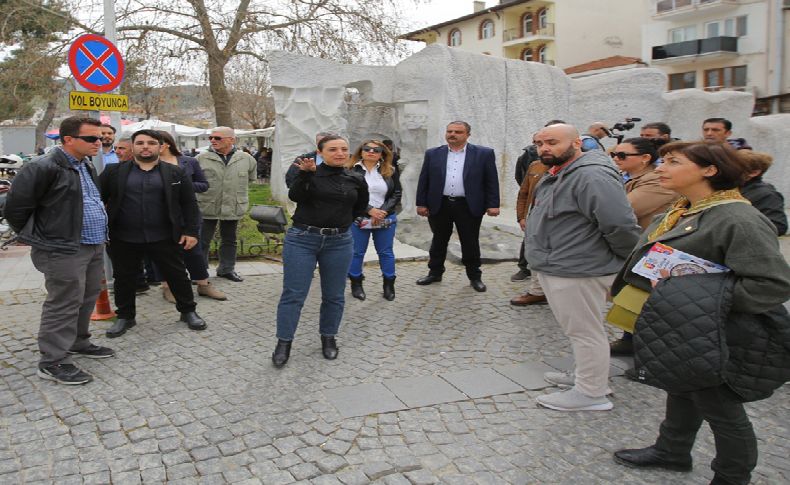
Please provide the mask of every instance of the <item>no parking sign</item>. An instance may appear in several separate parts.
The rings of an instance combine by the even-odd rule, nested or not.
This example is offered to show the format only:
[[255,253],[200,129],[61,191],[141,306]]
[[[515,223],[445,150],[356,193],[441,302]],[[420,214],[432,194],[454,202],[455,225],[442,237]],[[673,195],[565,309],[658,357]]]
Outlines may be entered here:
[[125,65],[122,57],[116,46],[104,37],[93,34],[85,34],[76,39],[71,46],[68,55],[68,63],[75,80],[82,86],[91,91],[101,93],[111,91],[119,86],[123,80]]

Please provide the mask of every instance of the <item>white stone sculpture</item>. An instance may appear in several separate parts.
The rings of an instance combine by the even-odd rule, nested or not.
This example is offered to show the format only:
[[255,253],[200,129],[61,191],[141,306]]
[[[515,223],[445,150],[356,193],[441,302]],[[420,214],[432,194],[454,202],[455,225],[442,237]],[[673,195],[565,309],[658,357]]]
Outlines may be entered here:
[[[640,117],[644,122],[665,121],[673,128],[673,135],[685,139],[700,138],[702,119],[717,116],[728,118],[734,122],[734,136],[746,138],[755,148],[772,154],[779,159],[765,177],[782,192],[790,191],[790,179],[781,156],[790,151],[790,114],[750,118],[754,101],[751,94],[736,92],[707,93],[697,89],[665,92],[666,76],[658,70],[647,68],[623,70],[572,80],[559,69],[548,65],[474,54],[433,44],[394,66],[372,66],[348,65],[281,52],[270,53],[270,67],[277,114],[272,173],[272,192],[279,201],[288,201],[283,175],[295,157],[313,149],[314,135],[320,131],[334,131],[349,137],[353,149],[365,138],[391,138],[401,149],[401,179],[404,189],[402,218],[414,217],[414,196],[425,148],[444,144],[443,135],[447,122],[463,119],[472,125],[471,142],[492,147],[496,151],[503,208],[513,210],[518,189],[513,175],[515,162],[525,146],[531,143],[532,134],[549,119],[562,119],[584,130],[592,121],[616,122],[628,117]],[[639,136],[638,124],[627,136]]]

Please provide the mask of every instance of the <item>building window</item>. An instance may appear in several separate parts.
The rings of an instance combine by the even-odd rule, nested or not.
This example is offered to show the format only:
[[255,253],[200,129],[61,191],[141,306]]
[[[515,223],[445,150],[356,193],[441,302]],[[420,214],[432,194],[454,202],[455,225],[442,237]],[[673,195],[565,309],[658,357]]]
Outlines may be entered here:
[[693,40],[697,39],[696,30],[696,26],[688,26],[672,29],[668,31],[669,37],[669,43],[675,43]]
[[723,36],[732,37],[741,37],[747,35],[747,16],[740,16],[705,23],[705,36],[708,38]]
[[670,74],[669,79],[669,90],[685,89],[690,88],[696,88],[696,72],[694,71],[681,73]]
[[486,39],[493,38],[495,33],[494,32],[494,22],[491,20],[484,20],[480,25],[480,39]]
[[461,44],[461,34],[460,30],[456,29],[454,29],[449,33],[448,40],[448,45],[453,47],[462,45]]
[[548,20],[547,9],[544,8],[538,12],[538,28],[541,29],[545,29],[548,25]]
[[720,21],[715,21],[711,22],[705,24],[705,30],[706,38],[720,37]]
[[533,26],[533,16],[531,12],[527,12],[523,15],[521,25],[522,23],[522,37],[527,36],[534,33]]
[[716,91],[725,88],[742,88],[746,86],[747,78],[747,67],[745,66],[734,66],[705,70],[704,74],[705,86],[705,90],[712,91]]
[[522,51],[521,58],[524,61],[532,61],[534,60],[533,55],[533,50],[530,48],[526,48]]
[[546,61],[546,53],[547,49],[545,45],[541,46],[538,50],[538,62],[543,63],[547,62]]

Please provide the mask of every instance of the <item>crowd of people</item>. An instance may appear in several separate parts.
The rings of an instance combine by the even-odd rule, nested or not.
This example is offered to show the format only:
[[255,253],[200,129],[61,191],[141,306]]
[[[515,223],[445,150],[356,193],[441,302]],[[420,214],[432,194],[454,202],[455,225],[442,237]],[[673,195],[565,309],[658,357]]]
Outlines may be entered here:
[[[782,305],[790,296],[790,268],[779,250],[778,239],[788,228],[782,195],[761,179],[773,161],[769,155],[755,151],[741,138],[732,138],[732,124],[724,118],[710,118],[704,121],[700,140],[683,141],[672,138],[670,126],[658,121],[643,125],[639,137],[625,138],[608,150],[601,141],[609,132],[603,123],[592,124],[585,134],[561,120],[551,120],[535,134],[516,164],[517,198],[516,217],[525,235],[513,281],[529,281],[525,293],[510,300],[513,306],[548,304],[570,345],[576,363],[573,373],[547,372],[543,379],[561,390],[537,397],[539,406],[564,412],[612,410],[608,375],[611,355],[639,352],[643,306],[673,308],[685,278],[668,270],[651,280],[632,271],[657,242],[725,268],[731,286],[721,298],[721,328],[732,351],[727,364],[713,373],[705,386],[678,389],[667,386],[666,416],[654,446],[616,451],[614,460],[627,466],[690,470],[693,441],[703,420],[711,425],[716,443],[713,484],[747,484],[757,459],[756,439],[742,403],[767,397],[790,376],[790,318]],[[211,149],[195,158],[183,156],[170,134],[145,129],[114,143],[114,131],[89,118],[64,119],[60,127],[61,146],[26,165],[18,175],[6,203],[6,217],[23,242],[32,246],[31,259],[44,275],[48,292],[41,317],[39,377],[65,384],[85,384],[93,378],[73,364],[72,356],[112,358],[113,350],[91,343],[88,323],[103,277],[104,247],[112,260],[117,318],[106,334],[117,338],[136,325],[135,293],[146,265],[162,284],[164,297],[174,303],[188,329],[203,330],[208,326],[198,314],[190,279],[197,283],[198,295],[224,301],[228,297],[208,282],[208,251],[216,230],[220,235],[216,276],[238,283],[244,280],[235,270],[237,224],[249,208],[248,185],[261,177],[257,159],[237,148],[233,129],[219,126],[210,132]],[[284,241],[282,293],[277,308],[273,366],[281,369],[287,362],[316,266],[321,278],[319,333],[324,359],[338,358],[337,338],[345,308],[346,279],[353,299],[365,300],[363,259],[371,238],[378,254],[384,300],[395,300],[396,263],[393,248],[402,191],[396,154],[390,140],[366,139],[353,149],[338,133],[317,133],[315,149],[297,157],[284,178],[296,208]],[[479,235],[483,217],[500,215],[500,190],[494,149],[470,143],[472,126],[460,120],[447,123],[444,145],[426,150],[416,190],[416,215],[427,218],[432,235],[427,274],[415,282],[417,286],[442,282],[449,238],[457,230],[467,279],[475,292],[483,292]],[[603,315],[612,296],[611,320],[626,331],[620,339],[609,343]],[[650,310],[651,326],[671,326],[673,316]],[[102,149],[106,167],[99,176],[89,160]]]

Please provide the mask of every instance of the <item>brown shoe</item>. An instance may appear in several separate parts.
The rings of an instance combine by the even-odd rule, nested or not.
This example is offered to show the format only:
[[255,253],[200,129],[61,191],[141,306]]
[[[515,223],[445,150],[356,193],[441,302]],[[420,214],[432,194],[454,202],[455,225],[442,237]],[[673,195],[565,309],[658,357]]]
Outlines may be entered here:
[[510,304],[516,306],[526,306],[536,304],[545,304],[547,301],[545,296],[533,295],[527,292],[526,294],[515,297],[510,300]]
[[210,282],[205,285],[197,284],[198,294],[201,296],[205,296],[217,300],[223,301],[227,300],[227,296],[222,292],[214,287]]
[[164,287],[163,285],[163,298],[167,301],[172,304],[176,304],[176,300],[173,294],[169,288],[170,287]]

